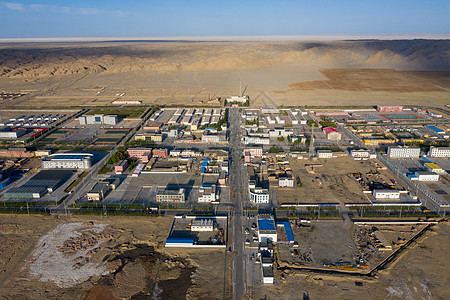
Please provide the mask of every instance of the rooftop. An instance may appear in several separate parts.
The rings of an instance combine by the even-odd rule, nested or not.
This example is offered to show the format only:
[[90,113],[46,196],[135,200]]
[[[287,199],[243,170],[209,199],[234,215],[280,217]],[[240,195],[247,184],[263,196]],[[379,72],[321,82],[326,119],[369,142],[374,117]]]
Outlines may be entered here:
[[276,230],[275,223],[276,222],[272,219],[259,219],[258,222],[259,230]]
[[44,160],[82,160],[93,157],[93,154],[87,153],[71,153],[69,154],[56,154],[50,155],[44,158]]
[[336,132],[338,131],[334,128],[332,127],[331,127],[326,127],[322,129],[327,133]]

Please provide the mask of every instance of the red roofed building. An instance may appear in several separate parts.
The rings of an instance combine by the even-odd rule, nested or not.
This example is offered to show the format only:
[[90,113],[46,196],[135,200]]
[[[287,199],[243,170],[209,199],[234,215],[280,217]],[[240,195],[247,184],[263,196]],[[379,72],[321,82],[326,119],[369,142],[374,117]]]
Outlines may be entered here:
[[341,139],[341,135],[335,128],[331,127],[325,127],[322,129],[324,134],[326,135],[327,139],[332,140],[337,140]]

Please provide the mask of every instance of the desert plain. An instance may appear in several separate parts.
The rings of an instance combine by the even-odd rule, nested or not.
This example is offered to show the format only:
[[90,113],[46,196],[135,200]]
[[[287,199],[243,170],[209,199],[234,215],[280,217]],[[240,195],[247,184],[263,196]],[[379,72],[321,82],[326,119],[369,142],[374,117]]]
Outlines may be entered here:
[[136,100],[146,104],[187,105],[218,105],[216,99],[244,93],[250,96],[252,106],[297,106],[301,105],[320,106],[382,105],[395,103],[401,105],[437,105],[448,104],[450,99],[450,40],[351,40],[323,42],[308,41],[252,42],[195,42],[191,41],[115,42],[63,43],[0,43],[0,91],[26,93],[21,98],[0,101],[2,107],[50,106],[54,107],[110,105],[114,100]]

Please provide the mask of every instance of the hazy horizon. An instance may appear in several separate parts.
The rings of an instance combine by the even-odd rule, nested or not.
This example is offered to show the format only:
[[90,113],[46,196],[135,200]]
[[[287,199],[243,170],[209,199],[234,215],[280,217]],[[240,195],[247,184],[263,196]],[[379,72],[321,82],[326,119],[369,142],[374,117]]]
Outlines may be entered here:
[[17,42],[123,42],[156,41],[181,41],[203,42],[213,41],[222,42],[231,41],[229,42],[238,41],[333,41],[356,40],[412,40],[416,39],[433,40],[445,40],[450,39],[450,34],[422,33],[412,33],[410,34],[321,34],[275,35],[213,35],[169,36],[84,36],[62,37],[34,37],[0,38],[0,43]]

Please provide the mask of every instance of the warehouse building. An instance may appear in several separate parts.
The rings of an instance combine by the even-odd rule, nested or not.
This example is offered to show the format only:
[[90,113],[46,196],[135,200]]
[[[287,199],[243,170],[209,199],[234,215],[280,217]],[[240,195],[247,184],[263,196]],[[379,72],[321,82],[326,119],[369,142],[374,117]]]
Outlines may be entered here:
[[21,136],[25,135],[27,131],[24,129],[14,129],[10,127],[5,127],[0,129],[0,139],[16,139]]
[[431,146],[428,155],[431,157],[450,157],[450,147],[435,147]]
[[111,115],[97,114],[95,115],[87,115],[81,116],[79,117],[79,121],[80,125],[117,125],[118,123],[118,116],[116,115]]
[[399,190],[383,189],[372,190],[373,197],[376,199],[400,199],[400,192]]
[[415,179],[411,178],[412,180],[423,181],[438,181],[439,179],[439,174],[435,173],[436,172],[419,171],[417,172],[415,172]]
[[431,125],[425,127],[429,128],[433,133],[440,134],[445,134],[445,131],[441,129]]
[[393,146],[389,146],[388,149],[387,153],[389,158],[418,158],[420,155],[420,148],[418,147],[413,147]]
[[39,199],[48,192],[50,193],[54,191],[63,184],[70,179],[74,172],[70,170],[43,170],[38,173],[31,178],[26,183],[19,187],[12,188],[4,194],[5,198],[14,199]]
[[47,169],[88,169],[92,167],[93,159],[93,154],[87,153],[65,153],[63,154],[53,154],[46,157],[42,160],[42,168]]

